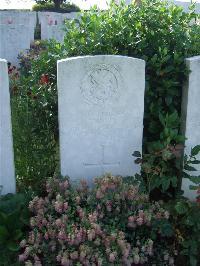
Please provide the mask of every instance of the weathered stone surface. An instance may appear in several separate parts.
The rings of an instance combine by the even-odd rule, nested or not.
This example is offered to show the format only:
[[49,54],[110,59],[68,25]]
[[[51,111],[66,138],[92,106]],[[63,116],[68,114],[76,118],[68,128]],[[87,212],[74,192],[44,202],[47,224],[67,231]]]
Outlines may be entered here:
[[30,48],[30,44],[34,39],[34,31],[36,24],[36,12],[29,12],[9,11],[0,11],[0,40],[1,38],[0,47],[0,58],[4,58],[10,62],[14,65],[18,65],[18,60],[17,58],[20,53],[25,51],[25,50]]
[[10,101],[9,88],[8,73],[7,64],[6,60],[0,59],[0,194],[15,193],[15,174],[14,169],[13,146],[12,139],[11,120]]
[[55,39],[57,41],[62,43],[64,39],[65,33],[65,20],[70,20],[76,18],[78,18],[78,13],[76,12],[67,13],[47,12],[38,12],[39,23],[41,24],[41,39],[43,40],[47,39],[47,40],[51,39]]
[[101,55],[97,56],[91,56],[71,58],[58,61],[58,91],[59,113],[60,141],[61,163],[61,172],[63,176],[68,175],[74,180],[84,178],[89,179],[107,172],[124,176],[132,175],[139,171],[140,167],[134,164],[133,151],[142,149],[143,122],[144,100],[145,76],[145,63],[143,60],[122,56]]
[[[191,71],[189,75],[188,80],[184,87],[182,99],[183,99],[182,106],[182,131],[185,135],[187,139],[185,142],[185,154],[190,154],[191,148],[195,146],[200,144],[200,56],[190,58],[186,59],[186,63],[190,71]],[[185,192],[185,196],[191,199],[195,199],[196,195],[196,192],[190,190],[188,186],[192,184],[186,179],[183,179],[182,188]],[[198,167],[199,172],[193,172],[192,175],[200,175],[200,167]]]

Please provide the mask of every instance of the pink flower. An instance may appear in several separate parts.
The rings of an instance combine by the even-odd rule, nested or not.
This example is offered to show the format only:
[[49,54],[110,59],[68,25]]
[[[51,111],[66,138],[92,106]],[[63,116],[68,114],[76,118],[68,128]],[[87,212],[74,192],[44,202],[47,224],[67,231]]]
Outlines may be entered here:
[[61,227],[62,223],[62,220],[61,219],[57,219],[55,222],[55,223],[57,227]]
[[44,237],[47,241],[49,238],[49,236],[47,232],[45,232]]
[[169,219],[169,217],[170,215],[168,211],[165,211],[164,214],[165,219]]
[[97,220],[97,212],[93,212],[92,214],[89,214],[88,218],[90,222],[91,223],[95,223]]
[[135,228],[136,226],[136,224],[134,223],[128,222],[127,227],[131,228]]
[[68,208],[68,202],[65,202],[63,205],[63,209],[65,212]]
[[114,262],[116,259],[116,254],[117,256],[116,252],[112,252],[111,254],[110,252],[109,258],[109,262]]
[[62,240],[66,240],[67,238],[67,237],[64,231],[60,231],[58,234],[58,239]]
[[111,201],[107,201],[106,204],[106,208],[108,212],[111,212],[112,210],[112,202]]
[[80,259],[83,260],[86,256],[87,255],[85,251],[81,251],[80,254]]
[[136,216],[129,216],[128,218],[128,222],[132,223],[133,222],[134,222],[136,218],[134,217]]
[[62,258],[61,255],[58,255],[56,258],[57,261],[60,262]]
[[25,239],[20,242],[20,247],[23,248],[26,246],[26,240]]
[[97,190],[96,195],[97,200],[98,199],[102,199],[104,195],[103,194],[101,190]]
[[75,251],[71,253],[70,254],[70,258],[73,260],[77,260],[78,258],[78,253],[79,252]]
[[157,214],[156,212],[156,217],[157,219],[161,219],[162,215],[159,211]]
[[140,258],[138,254],[134,255],[134,262],[135,264],[139,264],[140,260]]
[[70,266],[71,265],[70,261],[67,257],[63,257],[61,261],[61,265],[64,266]]
[[143,223],[143,218],[140,217],[136,219],[136,222],[140,227]]
[[143,210],[139,210],[139,217],[144,219],[144,217],[145,215]]
[[79,204],[81,200],[80,196],[77,196],[75,199],[76,203]]
[[19,257],[19,262],[24,262],[26,260],[27,256],[24,254],[23,254],[19,255],[18,259]]
[[88,240],[91,241],[94,239],[96,234],[95,235],[95,230],[94,229],[90,229],[91,230],[88,230],[87,234],[88,236]]
[[55,207],[55,211],[59,213],[62,213],[63,209],[63,203],[58,201],[56,201],[54,205]]

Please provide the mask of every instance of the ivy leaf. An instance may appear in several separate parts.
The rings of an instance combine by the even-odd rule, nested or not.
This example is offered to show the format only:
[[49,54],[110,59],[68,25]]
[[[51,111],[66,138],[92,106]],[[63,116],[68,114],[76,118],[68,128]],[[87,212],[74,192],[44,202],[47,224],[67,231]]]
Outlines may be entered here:
[[141,158],[136,158],[138,159],[134,160],[135,164],[139,164],[143,161],[142,160]]
[[162,187],[163,191],[165,191],[169,188],[170,184],[170,179],[169,179],[166,177],[162,182]]
[[191,151],[191,155],[194,156],[196,156],[200,151],[200,145],[196,145],[198,146],[193,147]]
[[194,160],[189,162],[192,164],[200,164],[200,160]]
[[186,164],[184,167],[185,170],[190,171],[197,171],[195,168],[191,166]]
[[191,190],[196,190],[200,187],[198,186],[196,186],[190,185],[189,188]]
[[177,177],[175,176],[174,175],[171,179],[172,186],[175,187],[177,186]]
[[180,201],[175,205],[175,208],[178,214],[185,214],[188,210],[188,206],[186,202]]
[[11,242],[10,241],[7,245],[7,246],[10,251],[17,251],[21,248],[20,247],[17,243]]
[[0,243],[5,241],[9,235],[8,231],[5,226],[0,226]]
[[164,161],[170,160],[172,157],[172,153],[170,151],[166,150],[165,149],[162,153],[162,157]]
[[196,257],[191,255],[190,258],[190,265],[193,266],[197,266],[197,261]]
[[141,153],[138,151],[134,151],[134,154],[133,152],[132,156],[137,157],[141,157]]
[[200,184],[200,176],[191,176],[190,175],[189,180],[196,184]]

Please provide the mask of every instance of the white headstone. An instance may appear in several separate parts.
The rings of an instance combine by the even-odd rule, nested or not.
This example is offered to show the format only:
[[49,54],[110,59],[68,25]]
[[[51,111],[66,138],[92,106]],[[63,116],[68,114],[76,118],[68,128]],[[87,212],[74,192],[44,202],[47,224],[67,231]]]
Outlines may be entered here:
[[[187,139],[185,143],[185,154],[191,154],[191,148],[195,146],[200,144],[200,56],[190,58],[186,59],[186,63],[190,71],[191,71],[189,75],[188,80],[184,87],[182,99],[183,99],[182,106],[182,124],[183,132]],[[185,196],[191,199],[191,200],[195,199],[197,195],[196,192],[189,189],[189,185],[195,185],[190,183],[187,179],[183,179],[182,188],[185,192]],[[199,172],[192,172],[192,175],[200,175],[200,167],[198,167]]]
[[10,99],[9,91],[8,70],[7,65],[7,61],[0,58],[0,195],[10,193],[15,193],[16,188],[15,183],[15,175],[14,166],[13,149],[12,135],[11,122]]
[[134,164],[133,151],[137,150],[141,152],[142,148],[143,122],[145,78],[145,61],[138,59],[124,56],[102,55],[90,56],[71,58],[58,61],[58,92],[59,114],[60,141],[61,163],[61,174],[70,176],[72,180],[84,178],[91,180],[93,178],[108,172],[118,175],[127,176],[133,175],[140,170],[139,166]]
[[46,40],[53,39],[54,39],[58,41],[58,42],[62,42],[64,37],[64,30],[63,32],[64,23],[63,14],[54,12],[38,12],[39,22],[41,25],[41,39],[43,40],[48,39]]
[[79,13],[77,12],[66,13],[48,12],[38,12],[39,22],[41,25],[41,39],[43,40],[48,39],[46,40],[53,39],[54,39],[59,42],[63,42],[65,34],[65,20],[67,20],[78,19]]
[[34,39],[34,32],[36,24],[36,12],[29,12],[9,11],[0,11],[0,40],[1,38],[0,47],[0,57],[4,58],[10,62],[14,65],[18,65],[18,60],[17,58],[20,53],[25,51],[25,50],[30,48],[30,44]]

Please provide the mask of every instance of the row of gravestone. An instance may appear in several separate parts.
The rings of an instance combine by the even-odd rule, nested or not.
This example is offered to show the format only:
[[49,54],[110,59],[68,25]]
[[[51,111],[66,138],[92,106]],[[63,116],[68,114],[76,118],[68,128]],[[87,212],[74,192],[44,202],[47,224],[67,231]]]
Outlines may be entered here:
[[78,13],[75,12],[62,14],[53,12],[30,12],[8,11],[0,11],[0,58],[4,58],[14,65],[18,65],[18,55],[23,52],[30,48],[31,42],[34,41],[34,32],[36,27],[37,19],[38,14],[38,19],[41,26],[41,39],[44,40],[55,39],[59,42],[63,42],[65,32],[64,29],[64,24],[65,20],[78,19]]
[[[72,180],[77,180],[83,178],[90,180],[94,177],[109,172],[118,175],[127,176],[131,176],[140,171],[139,166],[133,163],[132,153],[136,150],[141,152],[142,148],[145,80],[145,61],[124,56],[103,55],[97,56],[90,56],[71,58],[58,61],[57,73],[58,79],[58,97],[60,144],[61,174],[70,176]],[[15,180],[11,124],[10,106],[9,99],[9,83],[7,71],[7,62],[1,59],[0,64],[0,185],[2,188],[2,195],[11,192],[15,192]],[[191,71],[189,75],[188,82],[183,91],[183,130],[187,138],[185,152],[190,153],[191,147],[200,143],[200,118],[199,113],[200,107],[199,103],[200,95],[200,56],[191,58],[186,60],[188,66]],[[189,184],[183,181],[183,188],[186,195],[193,200],[196,196],[189,191]]]
[[[65,33],[64,26],[65,20],[78,19],[80,14],[76,12],[67,13],[45,12],[37,12],[7,11],[0,11],[0,58],[4,58],[14,65],[18,65],[18,56],[20,52],[23,52],[30,48],[31,42],[34,41],[34,33],[38,15],[38,20],[41,25],[41,39],[43,40],[56,39],[59,43],[63,41]],[[184,11],[188,12],[190,3],[188,2],[184,2],[169,0],[170,1],[175,3],[175,4],[183,7]],[[200,3],[196,5],[196,12],[200,14]]]

